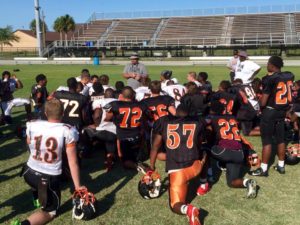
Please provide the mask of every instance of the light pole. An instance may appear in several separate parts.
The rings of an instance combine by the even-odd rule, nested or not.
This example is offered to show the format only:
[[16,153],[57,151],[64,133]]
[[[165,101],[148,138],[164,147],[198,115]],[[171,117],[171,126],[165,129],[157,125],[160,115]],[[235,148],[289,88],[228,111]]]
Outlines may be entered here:
[[42,52],[42,39],[41,37],[42,33],[40,27],[41,29],[40,24],[40,13],[39,0],[34,0],[35,7],[35,11],[36,27],[37,43],[37,45],[39,53],[39,57],[43,57]]

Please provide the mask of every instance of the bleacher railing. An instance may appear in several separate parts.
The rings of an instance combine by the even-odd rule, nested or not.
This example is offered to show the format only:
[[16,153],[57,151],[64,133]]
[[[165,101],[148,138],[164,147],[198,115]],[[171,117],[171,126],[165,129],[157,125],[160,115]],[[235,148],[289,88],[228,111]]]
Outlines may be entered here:
[[260,46],[265,45],[269,46],[292,45],[300,45],[300,33],[293,34],[279,33],[274,33],[262,34],[259,33],[255,34],[243,34],[239,36],[230,37],[210,36],[198,38],[163,38],[157,39],[153,45],[150,45],[150,37],[140,37],[116,36],[108,40],[107,39],[103,46],[98,44],[97,40],[82,39],[84,40],[72,40],[67,43],[58,41],[55,42],[54,47],[57,48],[62,47],[66,48],[71,47],[84,47],[88,48],[103,47],[172,47],[180,47],[184,46],[189,47],[198,47],[211,46],[215,47],[220,46]]
[[106,13],[100,12],[93,13],[90,19],[95,20],[118,19],[125,19],[148,18],[155,18],[176,17],[180,17],[203,16],[209,16],[236,15],[251,14],[274,13],[287,13],[300,12],[300,4],[292,4],[288,5],[272,5],[250,6],[236,7],[218,8],[196,9],[175,10],[153,11],[143,11],[121,12],[110,12]]

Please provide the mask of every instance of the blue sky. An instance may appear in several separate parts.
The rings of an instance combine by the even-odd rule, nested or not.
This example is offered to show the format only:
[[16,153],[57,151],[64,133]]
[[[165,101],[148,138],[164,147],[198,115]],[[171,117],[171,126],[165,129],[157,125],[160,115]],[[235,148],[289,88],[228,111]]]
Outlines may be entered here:
[[[136,11],[162,10],[183,9],[193,9],[212,8],[229,7],[248,6],[294,4],[300,4],[300,0],[266,0],[262,1],[256,0],[245,1],[241,0],[231,0],[229,1],[221,0],[146,0],[69,0],[40,0],[40,5],[45,14],[46,22],[51,30],[54,21],[57,17],[68,13],[73,16],[76,22],[81,23],[87,21],[87,20],[93,12],[113,12]],[[1,0],[0,28],[10,24],[15,29],[28,29],[30,21],[34,18],[34,0]]]

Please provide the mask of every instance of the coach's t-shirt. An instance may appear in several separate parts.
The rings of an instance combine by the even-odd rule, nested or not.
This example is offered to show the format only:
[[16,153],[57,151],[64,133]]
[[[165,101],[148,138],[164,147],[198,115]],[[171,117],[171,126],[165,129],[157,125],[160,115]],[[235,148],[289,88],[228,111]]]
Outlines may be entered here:
[[253,78],[251,79],[252,75],[253,77],[254,72],[261,68],[260,66],[252,61],[248,60],[242,61],[244,62],[239,61],[236,67],[235,74],[234,80],[235,79],[241,79],[243,82],[243,84],[247,84],[251,83]]

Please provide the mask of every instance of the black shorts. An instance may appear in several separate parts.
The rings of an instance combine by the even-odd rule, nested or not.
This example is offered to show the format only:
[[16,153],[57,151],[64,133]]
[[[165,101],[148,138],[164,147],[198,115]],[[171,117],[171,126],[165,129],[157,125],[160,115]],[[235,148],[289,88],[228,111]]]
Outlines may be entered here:
[[105,130],[100,131],[90,128],[85,128],[84,131],[87,135],[90,138],[88,139],[97,140],[103,142],[105,145],[107,153],[115,153],[117,149],[117,138],[116,134],[113,133]]
[[245,163],[245,158],[243,150],[235,150],[225,149],[216,145],[212,147],[211,152],[212,157],[226,164],[226,173],[227,185],[231,187],[232,185],[232,181],[238,179],[242,179],[243,177],[243,170]]
[[[23,174],[26,183],[31,187],[33,191],[38,192],[39,200],[42,205],[42,210],[46,212],[53,214],[51,215],[56,215],[56,213],[60,205],[61,198],[60,181],[60,176],[54,176],[41,173],[34,170],[27,166],[25,166]],[[47,181],[47,185],[44,190],[40,188],[41,186],[40,184],[42,179]],[[41,193],[41,192],[45,192],[46,193]],[[44,196],[45,197],[40,197],[40,196]],[[44,202],[44,204],[41,203]]]
[[226,164],[226,176],[227,184],[230,188],[232,185],[232,181],[236,180],[237,179],[242,179],[244,175],[243,172],[243,164],[227,163]]
[[119,140],[120,144],[120,149],[122,153],[122,160],[125,161],[131,161],[136,162],[138,161],[138,157],[142,146],[142,141],[141,137],[138,136],[133,138],[121,139]]
[[286,112],[273,109],[265,108],[262,113],[260,125],[261,137],[263,147],[264,146],[272,144],[273,136],[278,144],[284,143],[284,138],[285,134],[284,123]]

